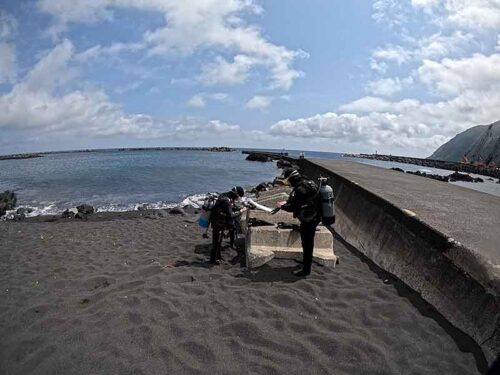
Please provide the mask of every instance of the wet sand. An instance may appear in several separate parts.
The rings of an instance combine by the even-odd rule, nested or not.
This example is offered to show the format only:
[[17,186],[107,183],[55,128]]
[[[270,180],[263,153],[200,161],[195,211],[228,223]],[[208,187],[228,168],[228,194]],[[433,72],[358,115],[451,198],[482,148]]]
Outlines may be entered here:
[[484,358],[472,340],[455,329],[417,295],[337,239],[334,250],[342,260],[335,270],[314,265],[312,275],[306,279],[299,279],[290,274],[298,265],[293,261],[274,261],[256,271],[250,272],[241,267],[241,257],[236,250],[225,249],[223,265],[211,267],[206,262],[210,248],[209,240],[203,240],[194,215],[158,217],[149,213],[96,214],[88,221],[62,220],[0,223],[0,374],[355,374],[477,374],[484,370]]

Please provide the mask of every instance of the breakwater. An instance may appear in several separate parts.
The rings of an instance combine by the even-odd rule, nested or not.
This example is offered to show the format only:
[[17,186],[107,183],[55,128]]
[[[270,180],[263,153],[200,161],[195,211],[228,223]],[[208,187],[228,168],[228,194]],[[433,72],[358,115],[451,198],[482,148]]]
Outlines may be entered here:
[[43,156],[39,153],[29,153],[27,154],[20,154],[4,155],[0,155],[0,160],[8,160],[23,159],[38,158]]
[[0,155],[0,160],[23,159],[43,157],[43,155],[61,154],[80,153],[112,152],[120,152],[155,151],[196,151],[219,152],[233,152],[237,149],[223,146],[218,147],[155,147],[133,148],[123,148],[101,149],[87,149],[71,150],[53,151],[34,153],[29,153],[5,155]]
[[375,154],[344,154],[345,157],[385,161],[419,165],[427,167],[431,167],[449,170],[476,174],[493,177],[500,178],[500,169],[478,165],[456,162],[428,159],[410,157]]
[[451,323],[474,339],[482,349],[488,362],[492,363],[499,354],[500,340],[500,259],[498,252],[500,237],[496,226],[500,219],[500,200],[496,197],[432,180],[366,165],[344,161],[308,160],[289,159],[295,163],[299,164],[303,173],[312,178],[327,176],[334,189],[337,219],[335,228],[339,235],[381,267],[396,276],[416,291],[431,304]]

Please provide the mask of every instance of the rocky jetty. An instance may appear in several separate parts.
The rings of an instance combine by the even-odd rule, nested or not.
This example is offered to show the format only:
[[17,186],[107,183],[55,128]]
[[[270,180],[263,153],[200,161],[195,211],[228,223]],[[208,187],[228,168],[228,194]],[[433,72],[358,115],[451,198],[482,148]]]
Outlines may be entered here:
[[430,174],[425,172],[417,171],[416,172],[410,171],[406,171],[407,174],[410,174],[424,177],[444,182],[448,182],[449,180],[448,176],[444,176],[436,174]]
[[483,179],[478,177],[476,178],[473,177],[468,174],[460,173],[456,171],[448,176],[449,180],[449,181],[453,182],[460,181],[477,183],[480,182],[484,182],[484,180]]
[[400,168],[394,167],[392,168],[391,169],[395,171],[402,172],[404,173],[404,170]]
[[17,200],[16,194],[12,191],[5,191],[2,193],[0,193],[0,217],[4,216],[8,210],[12,210],[16,206]]
[[26,153],[24,154],[18,154],[6,155],[2,155],[0,156],[0,160],[22,159],[38,158],[43,156],[42,155],[38,153]]
[[246,158],[246,160],[251,161],[266,162],[270,162],[274,160],[269,156],[263,153],[250,153]]

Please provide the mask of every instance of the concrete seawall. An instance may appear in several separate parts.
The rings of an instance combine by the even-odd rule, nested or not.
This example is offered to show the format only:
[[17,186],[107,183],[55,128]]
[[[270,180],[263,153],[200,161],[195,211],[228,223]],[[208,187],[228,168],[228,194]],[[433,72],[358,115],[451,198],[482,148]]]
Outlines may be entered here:
[[337,221],[334,228],[344,239],[384,269],[392,273],[418,292],[442,314],[451,323],[472,337],[481,347],[489,364],[496,360],[500,350],[500,235],[498,225],[500,221],[500,198],[444,183],[381,168],[344,161],[306,160],[293,160],[300,165],[302,172],[312,178],[328,176],[335,192]]

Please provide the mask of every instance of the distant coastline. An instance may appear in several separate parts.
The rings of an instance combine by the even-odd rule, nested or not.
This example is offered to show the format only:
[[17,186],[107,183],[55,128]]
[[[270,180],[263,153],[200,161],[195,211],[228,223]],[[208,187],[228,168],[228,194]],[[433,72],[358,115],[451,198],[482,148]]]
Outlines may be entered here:
[[0,155],[0,160],[23,159],[43,157],[43,155],[74,153],[110,152],[145,151],[196,151],[219,152],[234,152],[238,149],[222,146],[220,147],[151,147],[129,148],[121,148],[99,149],[85,149],[73,150],[51,151],[32,153],[25,153],[5,155]]

